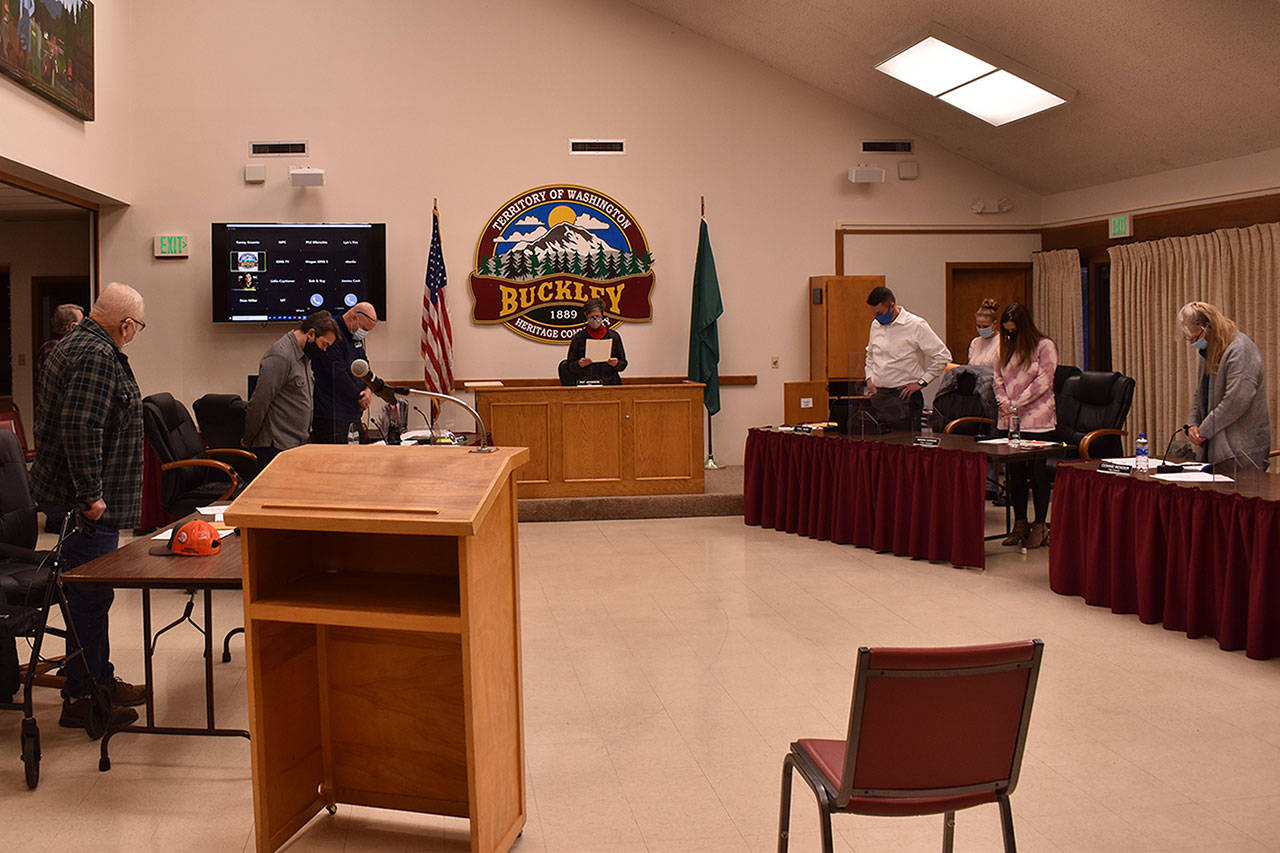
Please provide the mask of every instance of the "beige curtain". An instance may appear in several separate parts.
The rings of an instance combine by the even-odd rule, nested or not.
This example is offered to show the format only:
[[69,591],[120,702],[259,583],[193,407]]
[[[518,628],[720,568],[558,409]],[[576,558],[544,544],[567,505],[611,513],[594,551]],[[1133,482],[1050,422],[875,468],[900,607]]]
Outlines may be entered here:
[[1067,249],[1033,253],[1032,303],[1034,320],[1038,328],[1056,343],[1060,365],[1080,366],[1083,355],[1082,282],[1079,252],[1075,249]]
[[1274,390],[1280,375],[1280,245],[1280,222],[1240,229],[1227,229],[1205,234],[1111,247],[1111,325],[1113,369],[1135,378],[1136,385],[1126,444],[1131,444],[1139,431],[1148,433],[1155,455],[1162,452],[1172,431],[1182,426],[1189,413],[1198,367],[1194,350],[1185,343],[1175,322],[1180,306],[1194,299],[1214,303],[1260,346],[1264,359],[1273,436],[1280,421],[1279,397]]

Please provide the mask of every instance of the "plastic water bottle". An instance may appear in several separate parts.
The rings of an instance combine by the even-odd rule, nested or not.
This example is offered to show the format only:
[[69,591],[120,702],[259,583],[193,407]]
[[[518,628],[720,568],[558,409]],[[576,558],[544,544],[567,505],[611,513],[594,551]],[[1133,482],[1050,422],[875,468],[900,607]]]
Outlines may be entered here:
[[1149,445],[1145,432],[1140,432],[1135,445],[1135,467],[1137,471],[1144,472],[1148,471],[1149,467]]
[[1019,447],[1021,442],[1020,429],[1020,416],[1019,418],[1017,407],[1013,406],[1010,414],[1009,421],[1008,441],[1010,447]]
[[933,409],[925,407],[922,412],[921,423],[921,427],[920,431],[922,435],[931,435],[933,432]]
[[347,437],[347,443],[350,445],[358,445],[360,442],[360,432],[357,424],[353,422],[350,424]]

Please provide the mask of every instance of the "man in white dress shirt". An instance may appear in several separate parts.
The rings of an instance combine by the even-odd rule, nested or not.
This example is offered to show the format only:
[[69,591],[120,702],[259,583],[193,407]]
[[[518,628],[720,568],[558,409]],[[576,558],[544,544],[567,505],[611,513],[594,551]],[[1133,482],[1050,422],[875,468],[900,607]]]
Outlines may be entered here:
[[949,350],[924,319],[897,305],[892,290],[880,285],[871,291],[867,299],[873,315],[866,353],[865,373],[867,381],[867,393],[872,395],[870,406],[872,414],[883,427],[897,430],[918,428],[924,403],[922,389],[942,374],[951,358]]

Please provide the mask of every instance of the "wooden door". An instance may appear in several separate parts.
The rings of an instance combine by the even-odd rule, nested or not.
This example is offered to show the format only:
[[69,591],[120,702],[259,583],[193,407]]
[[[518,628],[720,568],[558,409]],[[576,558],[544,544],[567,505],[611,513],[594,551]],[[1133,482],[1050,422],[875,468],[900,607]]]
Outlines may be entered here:
[[[866,300],[871,290],[884,284],[884,276],[816,276],[810,278],[810,379],[815,381],[834,379],[861,379],[865,370],[865,354],[871,319]],[[817,301],[816,291],[822,293],[821,302]]]
[[970,263],[947,263],[946,326],[945,341],[952,354],[952,361],[966,364],[969,344],[976,334],[974,316],[985,298],[994,298],[998,303],[1001,311],[1012,302],[1019,302],[1030,308],[1034,319],[1034,306],[1030,305],[1032,266],[1030,262],[974,262]]

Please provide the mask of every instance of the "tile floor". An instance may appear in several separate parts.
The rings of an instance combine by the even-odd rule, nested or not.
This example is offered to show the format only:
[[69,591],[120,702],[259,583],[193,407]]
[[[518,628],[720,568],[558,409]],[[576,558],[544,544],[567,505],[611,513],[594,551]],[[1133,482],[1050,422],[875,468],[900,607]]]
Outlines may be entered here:
[[[529,823],[516,851],[768,851],[774,849],[780,765],[789,741],[801,736],[840,736],[847,716],[855,649],[862,644],[952,644],[1038,636],[1047,643],[1020,786],[1011,799],[1022,851],[1280,850],[1280,660],[1262,662],[1049,592],[1046,549],[1023,556],[991,544],[986,572],[959,570],[748,527],[739,518],[524,524],[520,527]],[[120,736],[112,742],[113,769],[97,772],[97,746],[78,731],[59,729],[54,691],[42,689],[38,711],[45,748],[40,787],[27,792],[18,758],[18,713],[0,714],[0,817],[5,845],[12,850],[252,850],[252,813],[248,743],[237,740]],[[288,846],[293,851],[467,850],[466,822],[343,806],[335,817],[319,816]],[[164,637],[157,660],[161,719],[199,724],[203,713],[200,636],[187,627]],[[938,850],[941,818],[881,819],[843,816],[835,819],[838,851]],[[139,595],[122,590],[113,613],[113,657],[125,677],[141,678]],[[243,641],[236,640],[232,663],[217,665],[216,688],[222,724],[247,725]],[[999,816],[994,805],[958,815],[957,850],[998,850]],[[792,850],[817,850],[816,818],[808,789],[796,782]],[[226,592],[214,601],[218,635],[241,623],[239,594]],[[167,592],[158,597],[157,620],[180,613],[184,596]]]

